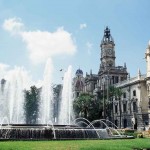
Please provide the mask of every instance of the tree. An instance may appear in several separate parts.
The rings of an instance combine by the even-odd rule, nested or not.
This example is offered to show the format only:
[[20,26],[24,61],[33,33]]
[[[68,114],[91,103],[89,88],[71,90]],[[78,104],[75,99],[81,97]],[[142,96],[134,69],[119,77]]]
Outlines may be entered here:
[[35,86],[31,86],[30,89],[31,90],[26,90],[25,93],[25,107],[24,105],[25,109],[26,123],[29,124],[33,124],[37,123],[38,114],[39,102],[40,97],[39,92],[39,88],[38,90]]
[[90,94],[86,93],[81,93],[79,97],[78,98],[74,100],[74,105],[73,103],[75,113],[76,115],[76,117],[83,117],[91,121],[99,118],[99,103],[95,98],[94,100],[94,96]]

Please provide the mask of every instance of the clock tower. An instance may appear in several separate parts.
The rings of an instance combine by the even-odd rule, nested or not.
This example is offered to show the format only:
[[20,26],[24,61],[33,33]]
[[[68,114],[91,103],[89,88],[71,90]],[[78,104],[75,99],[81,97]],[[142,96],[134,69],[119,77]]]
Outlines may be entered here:
[[[127,79],[127,74],[128,76],[127,70],[126,63],[124,63],[124,66],[116,66],[115,63],[116,56],[115,55],[115,44],[113,39],[111,35],[110,29],[107,26],[104,31],[104,34],[101,42],[100,45],[101,52],[100,57],[100,65],[98,73],[99,77],[99,83],[105,82],[104,81],[105,79],[109,80],[109,83],[111,84],[115,84],[119,82]],[[108,78],[109,76],[109,79]]]
[[101,51],[101,59],[100,57],[101,62],[100,66],[100,70],[105,70],[110,68],[115,67],[115,44],[110,32],[110,30],[107,26],[106,29],[104,31],[104,35],[100,45]]

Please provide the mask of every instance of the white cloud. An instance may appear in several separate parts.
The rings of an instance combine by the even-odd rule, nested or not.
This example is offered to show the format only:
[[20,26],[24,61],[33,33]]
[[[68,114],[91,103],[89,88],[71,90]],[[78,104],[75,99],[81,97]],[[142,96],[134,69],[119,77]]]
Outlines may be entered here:
[[73,55],[76,51],[76,46],[73,40],[71,33],[63,29],[63,27],[58,28],[55,32],[41,31],[40,30],[36,31],[23,31],[22,28],[24,25],[21,21],[21,20],[15,18],[11,18],[4,21],[3,28],[11,33],[18,33],[18,34],[26,44],[29,53],[29,57],[31,61],[35,64],[44,63],[47,59],[57,55]]
[[3,24],[3,28],[8,31],[12,33],[13,34],[19,33],[22,29],[24,26],[22,22],[21,24],[21,19],[19,18],[9,18],[11,19],[6,19]]
[[87,42],[86,45],[88,52],[89,55],[91,55],[91,50],[93,46],[93,44],[89,42]]
[[66,31],[62,28],[58,28],[55,32],[51,33],[52,32],[42,31],[38,31],[22,32],[21,36],[22,36],[23,41],[27,44],[27,47],[29,51],[30,58],[34,64],[45,62],[45,60],[52,56],[59,55],[63,54],[72,55],[75,53],[76,49],[76,47],[70,33]]
[[85,23],[81,24],[80,23],[80,28],[81,30],[87,27],[87,24]]

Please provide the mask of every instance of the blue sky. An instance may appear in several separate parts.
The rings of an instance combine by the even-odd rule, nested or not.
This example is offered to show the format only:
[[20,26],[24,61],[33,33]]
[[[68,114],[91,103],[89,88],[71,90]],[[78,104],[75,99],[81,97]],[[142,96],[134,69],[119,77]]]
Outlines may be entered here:
[[149,10],[150,2],[149,0],[137,1],[139,0],[104,0],[78,0],[74,1],[66,0],[20,0],[0,0],[0,62],[1,66],[5,64],[12,68],[15,66],[22,66],[29,71],[35,81],[43,78],[44,67],[47,59],[50,57],[53,64],[53,83],[61,83],[61,77],[63,76],[63,72],[58,71],[61,69],[67,70],[68,65],[72,65],[74,72],[80,67],[83,70],[84,74],[92,69],[93,73],[97,73],[99,69],[100,59],[100,42],[103,36],[104,29],[107,25],[111,29],[111,33],[115,41],[116,47],[115,46],[116,54],[116,65],[122,65],[126,62],[128,70],[132,77],[136,75],[139,67],[143,75],[146,71],[146,64],[144,58],[146,48],[150,39],[150,14]]

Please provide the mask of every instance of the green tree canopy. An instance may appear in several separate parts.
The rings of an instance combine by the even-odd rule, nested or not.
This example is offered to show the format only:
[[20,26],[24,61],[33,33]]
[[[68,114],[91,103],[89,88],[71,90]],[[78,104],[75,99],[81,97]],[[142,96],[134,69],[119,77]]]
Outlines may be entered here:
[[30,89],[31,90],[26,90],[25,93],[25,107],[24,105],[25,109],[26,123],[31,124],[37,123],[38,112],[39,100],[40,99],[39,92],[39,88],[38,90],[35,86],[31,86]]
[[74,110],[77,118],[78,117],[82,117],[86,118],[91,121],[99,118],[99,114],[100,108],[99,110],[100,103],[99,101],[95,99],[93,95],[86,93],[81,93],[79,97],[74,100]]

